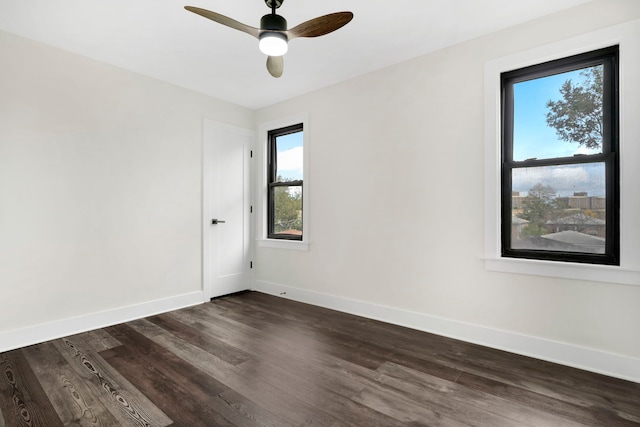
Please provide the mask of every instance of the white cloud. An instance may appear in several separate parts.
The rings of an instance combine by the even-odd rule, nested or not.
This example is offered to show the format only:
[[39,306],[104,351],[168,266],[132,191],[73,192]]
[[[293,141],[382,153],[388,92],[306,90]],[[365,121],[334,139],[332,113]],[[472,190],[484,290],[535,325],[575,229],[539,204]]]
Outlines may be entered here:
[[278,153],[278,173],[284,177],[300,179],[302,178],[303,168],[303,147],[294,147],[294,148],[287,150]]
[[599,148],[593,149],[587,148],[587,147],[583,145],[579,145],[573,154],[576,155],[582,155],[597,154],[602,152],[603,151]]
[[525,196],[529,189],[538,183],[549,185],[556,191],[558,195],[571,195],[577,191],[585,191],[592,195],[602,195],[604,191],[604,167],[600,164],[590,166],[586,165],[575,165],[518,169],[513,172],[513,187],[514,191],[518,191]]
[[566,187],[568,185],[574,185],[578,183],[583,183],[589,179],[589,175],[584,167],[557,167],[552,169],[550,179],[555,182],[560,182],[564,183],[563,187]]

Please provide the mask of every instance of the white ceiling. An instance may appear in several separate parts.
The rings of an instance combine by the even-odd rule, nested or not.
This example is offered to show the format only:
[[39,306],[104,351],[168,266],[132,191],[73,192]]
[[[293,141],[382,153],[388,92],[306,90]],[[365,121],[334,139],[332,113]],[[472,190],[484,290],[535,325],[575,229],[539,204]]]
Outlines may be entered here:
[[258,51],[257,40],[246,34],[226,27],[184,10],[185,5],[197,6],[217,12],[257,28],[261,17],[269,11],[263,0],[0,0],[0,29],[143,74],[250,108],[259,108],[454,44],[590,1],[580,0],[285,0],[278,13],[286,18],[290,28],[315,17],[333,12],[348,10],[354,13],[354,20],[342,29],[320,38],[299,38],[291,41],[285,60],[284,74],[279,80],[270,76],[265,67],[266,57]]

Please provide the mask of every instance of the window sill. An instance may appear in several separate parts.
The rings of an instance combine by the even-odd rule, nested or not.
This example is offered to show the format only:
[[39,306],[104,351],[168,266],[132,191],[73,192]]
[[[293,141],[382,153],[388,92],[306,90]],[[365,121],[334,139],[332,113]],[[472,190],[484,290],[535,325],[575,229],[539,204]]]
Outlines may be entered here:
[[263,247],[281,249],[303,251],[309,251],[309,243],[302,241],[283,240],[271,239],[258,239],[257,242],[258,247]]
[[612,266],[588,264],[580,264],[523,259],[506,258],[484,257],[485,270],[513,273],[591,281],[633,285],[640,285],[640,271],[625,268],[617,266]]

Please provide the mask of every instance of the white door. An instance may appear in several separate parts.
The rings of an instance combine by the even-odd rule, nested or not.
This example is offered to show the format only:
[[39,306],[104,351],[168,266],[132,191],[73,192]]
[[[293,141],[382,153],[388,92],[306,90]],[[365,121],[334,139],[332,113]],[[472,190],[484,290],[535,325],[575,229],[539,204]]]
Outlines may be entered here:
[[250,259],[251,250],[250,159],[252,140],[252,131],[227,125],[205,119],[203,133],[203,163],[203,266],[204,294],[207,299],[245,290],[251,288]]

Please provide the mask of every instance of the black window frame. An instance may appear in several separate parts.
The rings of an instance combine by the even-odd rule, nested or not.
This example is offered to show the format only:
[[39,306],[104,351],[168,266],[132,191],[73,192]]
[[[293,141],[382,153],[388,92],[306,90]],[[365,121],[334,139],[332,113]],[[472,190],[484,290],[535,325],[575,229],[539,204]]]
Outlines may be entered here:
[[[619,45],[601,49],[511,71],[501,73],[501,252],[503,257],[579,263],[610,265],[620,265],[620,227],[619,222],[620,210],[619,159]],[[588,163],[605,163],[606,196],[605,253],[601,254],[512,248],[512,170],[520,168],[548,166],[557,166]],[[565,157],[513,161],[514,94],[513,87],[517,83],[581,69],[603,64],[603,130],[602,153]]]
[[[281,182],[277,181],[277,138],[283,136],[299,132],[304,132],[304,127],[302,122],[294,125],[268,131],[267,144],[267,238],[272,239],[299,241],[303,241],[304,233],[296,234],[274,233],[275,223],[275,209],[274,196],[275,192],[278,187],[291,187],[300,186],[302,197],[302,205],[304,209],[304,193],[303,180],[289,181],[285,181]],[[304,210],[303,208],[301,216],[303,226],[301,227],[304,231]]]

